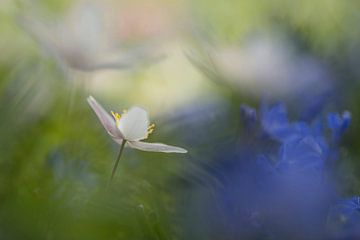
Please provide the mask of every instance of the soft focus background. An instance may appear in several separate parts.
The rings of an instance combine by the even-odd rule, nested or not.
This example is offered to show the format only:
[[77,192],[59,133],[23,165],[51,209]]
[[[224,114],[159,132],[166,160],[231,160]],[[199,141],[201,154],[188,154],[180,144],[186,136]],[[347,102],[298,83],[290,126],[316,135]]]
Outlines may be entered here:
[[[301,1],[230,0],[220,1],[194,0],[79,1],[75,0],[0,0],[0,239],[283,239],[360,239],[360,125],[360,27],[360,2],[331,0]],[[111,188],[105,189],[119,147],[106,133],[85,100],[91,94],[108,110],[121,111],[137,104],[147,109],[156,128],[148,141],[161,142],[186,148],[187,154],[148,153],[126,148]]]

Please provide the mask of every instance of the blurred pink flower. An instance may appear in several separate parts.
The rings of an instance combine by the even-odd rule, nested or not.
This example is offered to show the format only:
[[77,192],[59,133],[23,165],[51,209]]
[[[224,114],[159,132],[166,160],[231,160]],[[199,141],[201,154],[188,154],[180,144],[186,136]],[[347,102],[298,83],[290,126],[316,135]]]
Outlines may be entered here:
[[155,1],[143,1],[139,2],[122,4],[115,10],[117,13],[114,19],[115,33],[117,37],[126,41],[132,41],[130,40],[141,41],[148,38],[156,41],[161,41],[173,34],[177,24],[175,24],[175,16],[178,13],[168,6],[159,3]]
[[23,24],[28,31],[38,40],[45,50],[55,57],[61,65],[83,71],[90,71],[102,69],[117,69],[130,68],[160,57],[153,50],[150,45],[133,46],[130,48],[122,47],[120,39],[114,38],[112,25],[105,21],[107,20],[104,5],[84,2],[74,6],[68,14],[54,22],[45,22],[29,16],[23,19]]

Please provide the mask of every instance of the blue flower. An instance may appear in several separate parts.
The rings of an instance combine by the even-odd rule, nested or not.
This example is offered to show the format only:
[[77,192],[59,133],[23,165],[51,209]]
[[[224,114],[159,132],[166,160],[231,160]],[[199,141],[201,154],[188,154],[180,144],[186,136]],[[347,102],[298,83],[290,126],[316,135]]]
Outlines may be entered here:
[[262,105],[261,110],[261,125],[264,132],[271,138],[280,142],[284,142],[290,140],[301,138],[310,134],[314,134],[315,136],[316,131],[308,123],[301,121],[290,123],[288,119],[287,112],[284,103],[279,103],[270,107],[265,104]]
[[[245,105],[241,106],[240,111],[246,131],[240,136],[227,139],[235,139],[217,144],[216,152],[202,157],[206,167],[202,167],[206,171],[208,179],[203,181],[209,188],[198,192],[192,203],[192,209],[196,210],[198,217],[210,218],[206,236],[222,236],[225,232],[230,239],[324,239],[326,234],[325,230],[329,209],[338,199],[333,182],[331,168],[328,163],[333,157],[332,153],[336,150],[336,146],[329,137],[326,124],[323,117],[310,121],[289,121],[285,105],[281,103],[272,106],[263,104],[259,113],[254,109]],[[346,114],[340,125],[336,120],[336,129],[344,129]]]
[[276,139],[281,140],[289,135],[290,128],[288,121],[286,109],[284,104],[280,103],[270,108],[266,105],[264,104],[261,109],[261,125],[264,131],[268,134],[273,138]]
[[329,152],[327,143],[324,136],[322,123],[320,121],[316,121],[311,125],[305,122],[299,121],[290,123],[288,120],[285,106],[282,104],[278,104],[271,107],[263,105],[262,109],[261,124],[263,131],[269,135],[273,139],[278,141],[281,145],[280,149],[279,164],[300,164],[304,165],[305,163],[318,164],[322,165]]
[[351,120],[351,116],[350,112],[346,111],[341,115],[337,113],[332,113],[328,114],[327,119],[328,123],[328,127],[331,129],[332,133],[332,140],[336,143],[347,129],[349,127]]
[[314,137],[309,135],[302,138],[294,139],[296,140],[287,141],[281,145],[279,157],[278,162],[278,168],[282,170],[286,170],[305,171],[316,171],[317,173],[321,173],[324,167],[327,155],[327,149],[325,145],[319,141]]
[[353,237],[350,239],[360,239],[360,196],[356,196],[351,198],[342,200],[331,208],[328,219],[328,229],[331,235],[335,235],[336,237],[347,238]]
[[350,222],[355,222],[349,220],[355,220],[355,219],[359,220],[355,223],[360,224],[360,196],[356,196],[349,199],[346,199],[342,201],[338,204],[338,206],[341,210],[342,214],[347,217],[349,223]]

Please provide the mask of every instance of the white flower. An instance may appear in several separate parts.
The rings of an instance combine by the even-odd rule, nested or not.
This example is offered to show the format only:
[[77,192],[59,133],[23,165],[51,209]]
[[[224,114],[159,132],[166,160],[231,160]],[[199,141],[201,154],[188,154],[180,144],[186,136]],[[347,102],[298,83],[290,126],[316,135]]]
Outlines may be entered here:
[[145,110],[139,107],[133,107],[128,110],[121,115],[117,113],[112,112],[112,116],[104,110],[104,108],[90,95],[87,100],[89,104],[96,114],[102,124],[112,138],[116,142],[120,145],[125,141],[127,146],[133,148],[145,151],[157,152],[174,153],[188,153],[185,149],[160,143],[152,143],[144,142],[141,140],[145,140],[154,130],[155,125],[153,124],[150,125],[148,114]]

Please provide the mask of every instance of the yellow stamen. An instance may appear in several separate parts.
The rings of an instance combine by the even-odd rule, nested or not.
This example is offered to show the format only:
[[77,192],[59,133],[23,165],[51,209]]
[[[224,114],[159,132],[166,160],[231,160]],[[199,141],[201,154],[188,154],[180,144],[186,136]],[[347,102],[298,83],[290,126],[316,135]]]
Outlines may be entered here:
[[155,126],[155,124],[151,124],[151,126],[150,124],[147,130],[147,134],[146,138],[148,138],[149,135],[154,132]]
[[121,117],[121,115],[115,112],[111,111],[111,113],[115,120],[117,125],[118,125],[119,121]]

